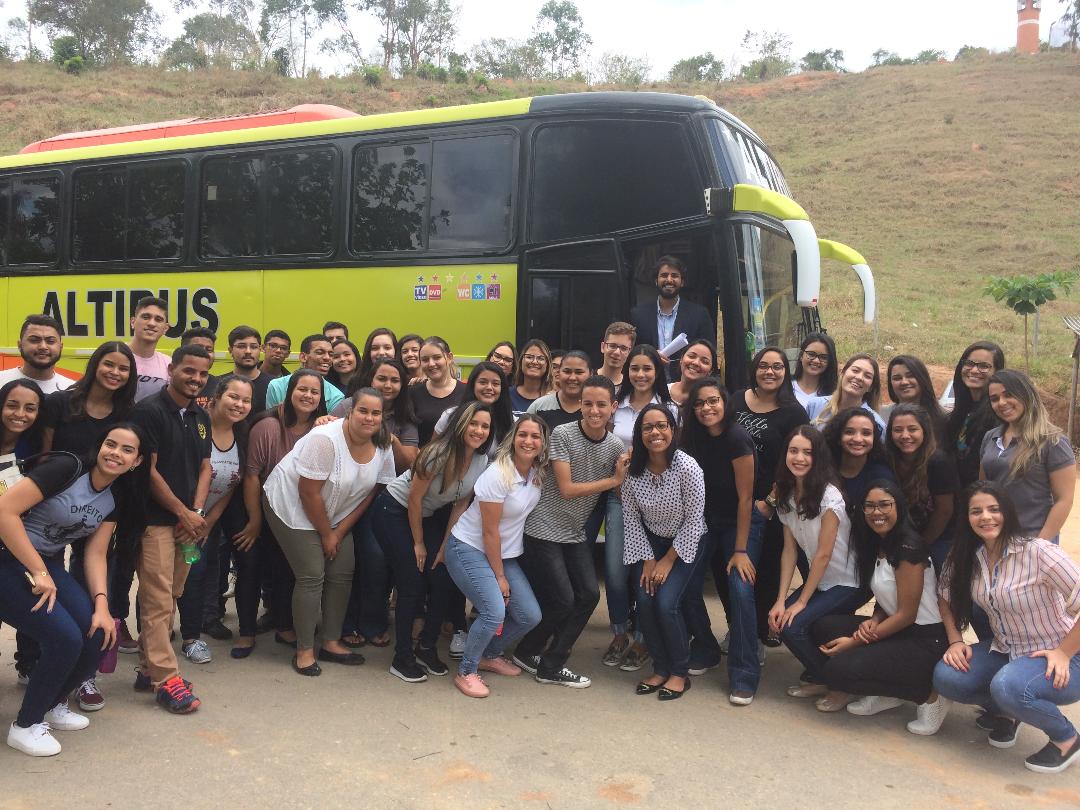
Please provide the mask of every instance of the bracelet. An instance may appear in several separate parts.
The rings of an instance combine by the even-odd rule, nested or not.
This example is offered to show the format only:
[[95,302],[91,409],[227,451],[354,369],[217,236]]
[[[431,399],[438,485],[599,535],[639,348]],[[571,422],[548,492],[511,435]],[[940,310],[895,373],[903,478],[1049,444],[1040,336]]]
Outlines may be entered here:
[[95,599],[99,596],[103,596],[107,598],[107,594],[103,592],[99,592],[94,594],[94,599]]
[[962,640],[958,640],[960,641],[955,641],[950,643],[947,647],[950,647],[956,644],[965,644],[967,643]]
[[733,554],[748,554],[748,551],[744,550],[736,549],[733,552]]

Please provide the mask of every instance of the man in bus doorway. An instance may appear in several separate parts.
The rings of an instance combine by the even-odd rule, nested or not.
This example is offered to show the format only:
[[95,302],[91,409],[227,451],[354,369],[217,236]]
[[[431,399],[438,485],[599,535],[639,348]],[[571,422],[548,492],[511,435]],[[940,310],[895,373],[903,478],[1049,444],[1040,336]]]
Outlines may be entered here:
[[[675,256],[667,255],[660,257],[654,266],[655,283],[659,293],[654,306],[652,301],[642,302],[631,311],[630,322],[636,327],[638,342],[651,345],[663,350],[677,335],[685,333],[689,344],[700,338],[715,341],[715,326],[706,308],[694,302],[681,299],[680,291],[684,287],[686,271],[684,262]],[[667,362],[667,374],[669,381],[677,381],[681,375],[677,359],[682,350],[671,357],[660,356]]]

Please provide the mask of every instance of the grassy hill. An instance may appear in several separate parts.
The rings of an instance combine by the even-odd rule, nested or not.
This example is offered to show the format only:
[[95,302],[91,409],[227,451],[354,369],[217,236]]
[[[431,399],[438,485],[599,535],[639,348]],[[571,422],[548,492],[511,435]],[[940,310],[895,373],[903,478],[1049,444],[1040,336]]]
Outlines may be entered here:
[[[711,96],[759,132],[786,170],[795,197],[808,210],[820,234],[859,248],[874,268],[879,290],[879,354],[909,352],[950,367],[966,343],[983,336],[1001,342],[1014,366],[1022,364],[1022,320],[980,293],[988,276],[1080,268],[1080,125],[1080,56],[1045,54],[1029,57],[1009,55],[959,63],[883,68],[852,75],[807,74],[761,85],[730,84],[702,87],[656,85],[655,89]],[[16,151],[27,142],[60,132],[197,115],[236,114],[319,100],[367,113],[559,92],[587,90],[571,83],[494,83],[488,88],[407,80],[367,88],[356,78],[290,79],[261,74],[216,72],[181,74],[134,67],[70,78],[51,66],[16,64],[0,68],[0,154]],[[872,330],[860,324],[861,295],[851,271],[826,264],[822,316],[845,352],[874,348]],[[1044,308],[1040,352],[1033,369],[1044,388],[1063,393],[1068,385],[1072,340],[1059,321],[1061,313],[1080,312],[1080,292]]]

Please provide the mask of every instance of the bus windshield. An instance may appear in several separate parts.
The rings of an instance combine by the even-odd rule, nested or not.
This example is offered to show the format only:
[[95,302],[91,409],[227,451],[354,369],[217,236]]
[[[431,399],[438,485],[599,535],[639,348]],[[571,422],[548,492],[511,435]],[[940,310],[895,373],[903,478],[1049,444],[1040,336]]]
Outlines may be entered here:
[[738,223],[734,225],[736,248],[742,277],[745,281],[744,298],[743,302],[746,328],[753,340],[755,351],[770,344],[787,350],[797,347],[801,339],[802,313],[794,298],[792,271],[794,245],[790,239],[758,225]]
[[744,132],[718,118],[706,118],[705,124],[711,148],[722,171],[725,166],[734,173],[733,183],[746,183],[770,189],[791,197],[790,189],[780,167],[765,150]]

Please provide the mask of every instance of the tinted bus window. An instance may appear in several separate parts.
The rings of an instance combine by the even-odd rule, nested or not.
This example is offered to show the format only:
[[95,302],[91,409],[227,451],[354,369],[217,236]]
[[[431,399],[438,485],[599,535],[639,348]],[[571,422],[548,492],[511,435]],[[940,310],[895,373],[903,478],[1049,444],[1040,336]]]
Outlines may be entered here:
[[514,138],[510,133],[489,136],[435,141],[434,146],[428,246],[430,250],[452,250],[505,247],[510,241],[514,156]]
[[128,177],[127,242],[127,259],[172,259],[181,257],[184,236],[185,210],[185,166],[181,164],[131,166]]
[[329,148],[308,151],[271,154],[266,157],[268,208],[267,253],[272,255],[327,254],[333,250],[333,209],[335,169],[334,152]]
[[595,121],[544,126],[537,133],[533,147],[532,186],[529,214],[530,241],[537,242],[609,232],[703,214],[702,185],[681,124],[645,121]]
[[358,147],[354,153],[351,236],[350,245],[354,252],[407,251],[423,249],[431,147],[429,141],[395,146]]
[[[713,149],[724,153],[737,176],[735,181],[760,186],[791,196],[785,177],[776,162],[756,143],[743,132],[717,119],[708,119],[706,126]],[[718,162],[723,165],[722,159],[718,156]]]
[[262,158],[258,156],[239,156],[226,158],[209,159],[203,162],[202,172],[200,226],[200,255],[207,257],[249,257],[259,255],[257,224],[258,220],[258,182],[262,167]]
[[0,180],[0,266],[8,264],[8,242],[10,211],[11,187],[10,181],[6,180]]
[[53,177],[15,180],[10,184],[10,210],[7,259],[8,265],[54,263],[57,257],[57,235],[59,216],[58,192],[60,179]]
[[121,167],[110,169],[99,169],[80,172],[76,175],[74,186],[74,219],[71,253],[73,261],[82,262],[124,259],[124,249],[125,169]]

